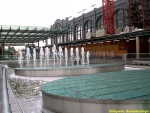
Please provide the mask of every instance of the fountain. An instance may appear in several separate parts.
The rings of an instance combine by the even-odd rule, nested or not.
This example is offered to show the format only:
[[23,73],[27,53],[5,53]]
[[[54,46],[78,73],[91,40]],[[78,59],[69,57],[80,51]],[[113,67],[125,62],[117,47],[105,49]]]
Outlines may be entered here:
[[23,57],[21,49],[19,52],[18,62],[21,68],[22,68],[23,64],[23,59],[22,61]]
[[150,70],[133,70],[131,71],[124,71],[110,72],[102,73],[87,75],[71,77],[66,78],[58,80],[44,84],[41,88],[43,105],[50,109],[54,110],[57,113],[136,113],[134,112],[141,113],[149,113],[150,107],[150,94],[148,90],[150,89],[150,75],[149,77]]
[[54,45],[52,48],[52,52],[54,61],[54,67],[55,65],[56,56],[57,52],[55,44]]
[[[36,58],[36,52],[37,51],[33,50],[33,56],[34,66],[30,65],[30,69],[29,67],[30,57],[30,51],[28,47],[27,50],[27,54],[26,52],[27,62],[27,67],[25,67],[19,66],[21,67],[19,68],[15,68],[15,72],[17,75],[30,76],[46,76],[48,77],[53,76],[57,77],[64,76],[74,76],[78,75],[91,74],[108,71],[115,71],[124,69],[124,64],[119,62],[120,63],[98,64],[89,64],[89,57],[90,55],[88,50],[86,54],[86,60],[85,57],[85,52],[83,46],[81,49],[81,59],[80,59],[79,53],[79,49],[77,47],[75,50],[75,58],[74,57],[73,48],[70,48],[70,56],[68,56],[68,51],[67,47],[65,47],[64,52],[64,58],[63,55],[63,50],[60,46],[57,54],[57,50],[55,44],[52,48],[52,52],[53,58],[50,62],[50,51],[48,47],[45,48],[45,55],[42,46],[40,49],[40,66],[38,65],[36,66],[37,61]],[[45,60],[45,66],[43,66],[43,60]],[[23,56],[20,56],[19,59],[20,63],[21,66],[21,61],[20,58]],[[62,63],[63,59],[65,61],[64,64]],[[69,62],[70,59],[71,64],[67,62]],[[76,62],[74,65],[74,59]],[[81,60],[81,62],[81,64],[79,64],[80,60]],[[67,59],[70,58],[69,60]],[[57,64],[56,62],[57,60]]]
[[70,60],[72,66],[74,63],[74,57],[73,48],[71,46],[70,53]]
[[63,47],[59,46],[59,59],[60,67],[62,64],[63,52],[62,48]]
[[36,51],[34,47],[33,52],[33,57],[34,67],[36,67],[36,60],[37,62],[36,55]]
[[29,47],[27,47],[26,55],[26,59],[27,67],[29,67],[30,59],[31,56]]
[[80,59],[79,54],[79,50],[80,49],[76,48],[76,57],[77,65],[79,65],[79,61]]
[[45,65],[48,66],[49,66],[50,56],[50,52],[48,47],[46,47],[45,50]]
[[85,65],[83,64],[86,64],[84,62],[85,58],[84,53],[84,48],[82,46],[81,51],[81,64]]
[[[83,108],[86,109],[90,110],[90,107],[88,107],[87,108],[87,104],[91,103],[90,106],[96,105],[97,100],[91,102],[92,96],[89,100],[89,98],[84,98],[85,94],[82,94],[74,92],[74,90],[68,88],[77,86],[78,88],[76,89],[80,90],[84,90],[87,84],[94,76],[98,77],[98,74],[102,72],[106,72],[119,71],[124,69],[124,63],[122,62],[118,62],[106,64],[89,64],[89,57],[90,55],[88,50],[86,54],[86,59],[85,56],[84,48],[81,48],[81,66],[79,63],[80,61],[79,50],[77,47],[75,50],[75,59],[77,63],[78,64],[74,64],[74,57],[73,48],[70,49],[70,56],[68,56],[68,52],[67,47],[65,47],[64,52],[64,59],[63,58],[63,51],[61,47],[59,47],[59,50],[57,54],[57,50],[55,44],[52,48],[52,52],[54,65],[47,66],[43,67],[42,65],[42,61],[44,57],[44,55],[43,48],[40,49],[40,60],[41,66],[39,67],[35,67],[31,68],[27,67],[19,68],[15,68],[15,73],[16,75],[32,77],[64,77],[77,76],[80,78],[78,79],[74,79],[72,82],[71,80],[67,81],[62,85],[61,82],[57,82],[61,84],[57,84],[56,80],[56,84],[50,83],[47,84],[49,85],[44,85],[44,89],[42,89],[42,95],[43,103],[46,107],[51,108],[54,110],[62,111],[62,109],[67,110],[63,112],[66,113],[72,113],[72,111],[67,111],[71,108],[74,112],[75,113],[80,113],[82,112],[77,112],[75,111],[80,109],[77,106],[83,105],[86,106],[86,107]],[[47,47],[45,50],[45,57],[47,61],[45,62],[49,62],[49,50]],[[101,79],[97,81],[93,84],[96,84],[94,88],[98,86],[100,88],[104,86],[105,88],[105,84],[99,85],[97,84],[101,81],[104,82]],[[53,86],[57,86],[55,92],[55,94],[51,93],[51,90],[49,93],[49,89],[53,90]],[[84,81],[84,78],[88,77],[91,73],[92,74],[89,78],[89,80]],[[71,65],[68,64],[68,59],[69,57],[71,61]],[[61,61],[65,60],[65,64],[63,66],[61,62]],[[69,84],[67,89],[65,85],[66,83],[70,83]],[[55,60],[59,61],[59,63],[57,66]],[[60,95],[54,95],[58,93],[58,92],[62,94]],[[38,93],[36,89],[34,93]],[[78,83],[80,80],[82,84]],[[69,97],[65,98],[67,94]],[[77,107],[74,107],[74,102],[76,106]],[[87,88],[91,88],[91,85]],[[84,97],[82,98],[80,100],[80,97]],[[59,59],[58,60],[58,55],[59,55]],[[62,87],[61,88],[61,89],[58,88]],[[82,87],[82,89],[79,88]],[[85,76],[80,76],[83,75]],[[98,92],[100,91],[95,91]],[[76,109],[73,108],[78,108]]]
[[67,67],[68,65],[68,51],[66,47],[65,49],[65,63]]
[[44,52],[42,46],[40,49],[40,66],[41,68],[43,64]]
[[88,50],[86,55],[87,61],[88,66],[89,64],[89,59],[90,55]]

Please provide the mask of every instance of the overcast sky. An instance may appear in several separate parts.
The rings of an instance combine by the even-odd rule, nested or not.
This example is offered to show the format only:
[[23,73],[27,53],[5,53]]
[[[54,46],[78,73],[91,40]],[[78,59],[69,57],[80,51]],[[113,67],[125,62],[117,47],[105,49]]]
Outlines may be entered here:
[[[56,19],[64,19],[71,16],[73,17],[77,17],[82,14],[94,9],[96,7],[100,7],[102,3],[101,0],[0,0],[0,25],[9,25],[28,26],[39,26],[48,27],[54,23]],[[86,10],[80,13],[77,13],[83,10],[85,9],[87,9]],[[91,6],[95,4],[96,4],[95,6],[91,7]]]

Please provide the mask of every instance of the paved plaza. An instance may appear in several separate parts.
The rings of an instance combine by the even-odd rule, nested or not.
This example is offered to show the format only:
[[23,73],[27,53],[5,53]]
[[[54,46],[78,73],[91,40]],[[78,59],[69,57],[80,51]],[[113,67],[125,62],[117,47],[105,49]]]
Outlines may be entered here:
[[[50,83],[45,84],[42,88],[44,90],[50,93],[69,97],[80,98],[84,98],[101,99],[105,100],[106,99],[122,100],[135,99],[149,99],[150,97],[149,88],[150,90],[150,77],[149,75],[150,71],[150,67],[148,66],[136,66],[126,65],[125,70],[116,72],[110,72],[102,73],[91,75],[87,75],[71,77],[67,78],[63,77],[28,77],[30,79],[34,79],[35,81],[42,80]],[[32,113],[30,112],[42,113],[42,111],[45,113],[55,113],[53,112],[48,110],[43,107],[42,104],[41,96],[40,95],[38,100],[23,101],[19,101],[21,106],[22,105],[31,105],[26,107],[29,109],[24,112],[26,113]],[[16,104],[17,105],[16,97],[14,95],[10,87],[9,88],[9,92],[11,104],[11,108],[15,111],[12,113],[21,113],[21,110],[19,110],[19,106],[13,106]],[[25,77],[17,75],[11,75],[17,78],[26,79],[27,77]],[[12,69],[7,69],[7,74],[13,73]],[[24,102],[23,104],[21,103]],[[1,110],[1,105],[0,108]]]
[[46,92],[51,94],[56,95],[74,98],[80,98],[108,100],[137,100],[135,99],[141,100],[145,99],[149,100],[150,98],[150,74],[149,76],[150,70],[133,70],[131,71],[124,71],[112,72],[108,72],[96,74],[85,75],[81,76],[71,77],[59,80],[52,82],[47,83],[42,86],[42,90]]

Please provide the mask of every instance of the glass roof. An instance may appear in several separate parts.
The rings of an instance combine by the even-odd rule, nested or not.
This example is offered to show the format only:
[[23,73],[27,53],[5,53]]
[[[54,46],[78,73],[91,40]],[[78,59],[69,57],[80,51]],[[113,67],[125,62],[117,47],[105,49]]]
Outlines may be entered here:
[[38,41],[39,40],[43,40],[49,37],[53,37],[57,35],[56,34],[60,35],[61,34],[67,33],[66,30],[53,29],[53,30],[49,28],[45,27],[35,26],[15,26],[1,25],[0,28],[0,43],[34,43]]

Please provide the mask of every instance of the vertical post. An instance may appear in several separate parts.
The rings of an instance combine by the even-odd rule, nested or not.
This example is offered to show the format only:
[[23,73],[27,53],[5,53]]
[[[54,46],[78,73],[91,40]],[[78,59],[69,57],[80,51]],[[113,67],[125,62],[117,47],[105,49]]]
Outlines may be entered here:
[[108,35],[109,34],[114,34],[114,30],[115,32],[114,27],[114,0],[102,0],[102,10],[103,22],[103,26],[106,27]]
[[150,42],[149,44],[149,58],[150,56]]
[[[82,19],[83,24],[80,27],[80,29],[81,30],[81,27],[82,27],[82,34],[82,38],[83,40],[86,39],[86,34],[84,24],[84,14],[82,14],[83,21]],[[76,36],[76,40],[79,40],[77,38]],[[80,31],[80,33],[81,33],[81,31]]]
[[103,55],[103,63],[105,63],[106,62],[105,55],[104,53]]
[[137,36],[136,39],[136,59],[139,59],[140,57],[140,37]]
[[4,43],[1,44],[2,54],[2,60],[4,57]]
[[148,40],[149,46],[149,57],[150,55],[150,36]]
[[45,46],[49,45],[48,44],[48,38],[46,38],[45,41]]
[[129,32],[131,32],[131,22],[130,17],[131,13],[130,15],[131,12],[130,5],[130,0],[128,0],[128,22],[129,28]]
[[143,19],[143,28],[144,30],[146,26],[145,25],[145,11],[144,0],[142,0],[142,7]]
[[2,113],[11,113],[11,111],[9,103],[8,94],[7,85],[6,72],[6,68],[5,67],[1,67],[2,69],[2,104],[3,102],[2,106],[3,108]]
[[125,65],[126,63],[126,56],[128,55],[124,54],[122,56],[122,60]]
[[39,43],[39,39],[38,41],[38,55],[39,57],[40,50]]

